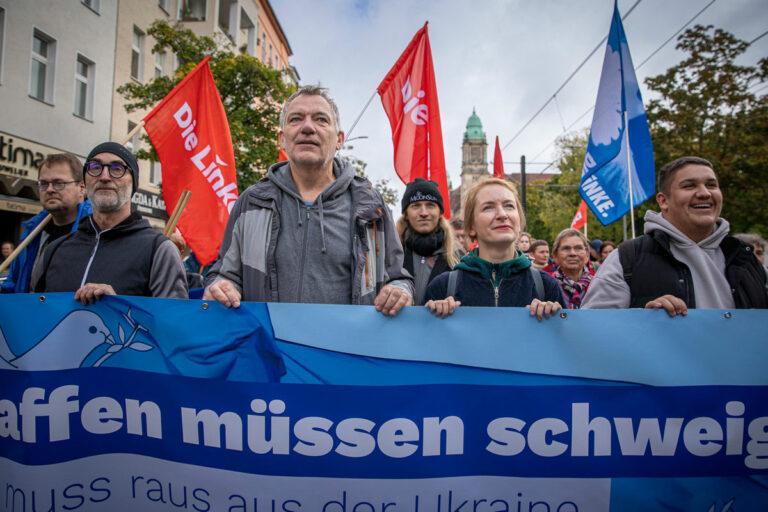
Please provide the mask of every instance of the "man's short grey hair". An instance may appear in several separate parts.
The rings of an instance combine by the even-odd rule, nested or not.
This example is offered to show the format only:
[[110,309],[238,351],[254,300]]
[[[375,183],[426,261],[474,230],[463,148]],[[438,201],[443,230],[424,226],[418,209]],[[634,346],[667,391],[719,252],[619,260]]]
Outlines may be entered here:
[[301,87],[286,100],[283,105],[279,117],[279,123],[280,129],[284,129],[286,120],[286,111],[291,102],[300,96],[320,96],[326,100],[330,106],[333,114],[333,118],[336,128],[337,133],[341,131],[340,117],[338,108],[335,102],[329,94],[328,89],[317,85],[307,85]]

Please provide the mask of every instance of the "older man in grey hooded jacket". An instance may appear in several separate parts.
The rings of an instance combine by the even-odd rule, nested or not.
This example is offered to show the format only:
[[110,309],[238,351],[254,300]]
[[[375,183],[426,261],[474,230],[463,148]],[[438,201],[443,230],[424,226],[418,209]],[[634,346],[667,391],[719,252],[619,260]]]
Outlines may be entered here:
[[218,260],[207,276],[205,298],[214,299],[228,307],[238,307],[241,300],[279,302],[354,304],[371,304],[384,314],[395,315],[403,306],[412,304],[413,288],[412,278],[403,268],[403,252],[388,209],[369,181],[356,176],[348,161],[333,157],[345,138],[339,128],[338,110],[325,89],[309,86],[302,88],[287,100],[281,113],[279,138],[290,160],[270,167],[265,179],[246,190],[239,198],[232,210]]
[[689,307],[719,309],[768,307],[768,295],[766,291],[766,277],[750,247],[729,235],[729,223],[719,216],[722,208],[723,196],[711,163],[699,157],[682,157],[664,166],[659,173],[659,191],[656,198],[662,213],[648,211],[645,218],[644,235],[623,244],[609,255],[592,281],[581,308],[616,308],[639,307],[663,309],[671,316],[686,314]]

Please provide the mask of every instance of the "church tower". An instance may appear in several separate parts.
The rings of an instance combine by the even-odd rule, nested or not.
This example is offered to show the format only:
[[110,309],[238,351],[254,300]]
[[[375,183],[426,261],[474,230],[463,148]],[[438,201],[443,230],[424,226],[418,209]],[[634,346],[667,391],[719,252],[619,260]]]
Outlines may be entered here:
[[462,152],[461,193],[461,203],[463,206],[466,194],[470,187],[480,179],[488,176],[487,141],[480,119],[473,108],[473,111],[467,122],[466,129],[463,137]]

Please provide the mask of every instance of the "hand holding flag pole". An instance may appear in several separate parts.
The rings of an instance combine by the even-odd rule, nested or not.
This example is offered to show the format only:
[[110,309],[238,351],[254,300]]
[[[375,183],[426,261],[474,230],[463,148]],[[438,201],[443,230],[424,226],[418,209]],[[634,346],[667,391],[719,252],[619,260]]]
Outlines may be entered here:
[[[0,265],[0,273],[5,271],[25,248],[39,235],[51,220],[52,218],[50,213],[43,218],[43,219],[33,230],[29,235],[22,240],[14,250]],[[129,132],[121,143],[124,147],[140,129],[145,125],[143,120]]]

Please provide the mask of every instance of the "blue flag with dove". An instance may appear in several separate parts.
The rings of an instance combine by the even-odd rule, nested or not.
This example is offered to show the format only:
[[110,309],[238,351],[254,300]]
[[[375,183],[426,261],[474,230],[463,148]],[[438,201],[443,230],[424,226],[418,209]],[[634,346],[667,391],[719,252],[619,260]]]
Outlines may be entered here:
[[604,59],[596,103],[581,177],[580,194],[602,225],[611,224],[655,194],[655,173],[653,149],[646,115],[618,7],[615,3]]

